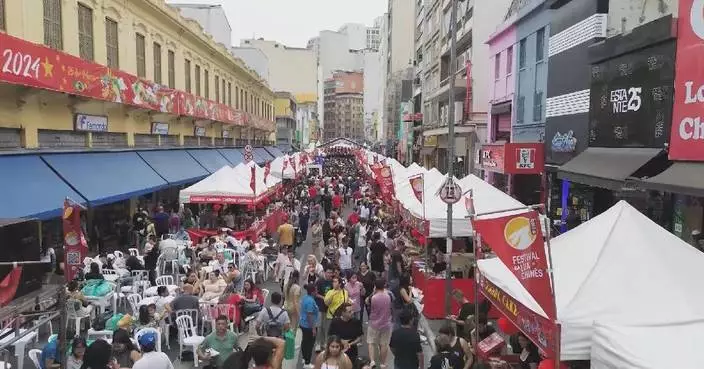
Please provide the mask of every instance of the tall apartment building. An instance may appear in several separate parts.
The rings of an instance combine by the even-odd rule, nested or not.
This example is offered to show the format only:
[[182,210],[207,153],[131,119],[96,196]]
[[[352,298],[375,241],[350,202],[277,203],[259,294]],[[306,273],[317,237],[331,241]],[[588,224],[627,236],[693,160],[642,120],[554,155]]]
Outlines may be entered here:
[[[422,122],[414,123],[414,132],[422,133],[423,139],[414,142],[417,162],[429,167],[436,167],[443,172],[447,170],[448,124],[455,124],[455,174],[462,175],[473,170],[474,156],[480,145],[486,138],[488,87],[492,81],[489,71],[489,47],[484,43],[503,21],[511,0],[478,1],[474,0],[429,0],[422,3],[422,11],[417,12],[415,26],[415,53],[416,57],[415,84],[416,101],[422,102]],[[450,64],[450,51],[451,35],[450,30],[451,6],[454,2],[457,7],[457,22],[455,26],[457,59],[455,66]],[[448,107],[450,94],[454,97],[454,117],[448,117]],[[454,91],[449,91],[450,77],[455,79]],[[470,95],[466,94],[469,87]]]
[[363,100],[364,82],[363,74],[359,72],[338,71],[333,74],[333,77],[325,81],[325,88],[323,98],[326,124],[323,128],[323,141],[343,137],[360,142],[364,139],[364,104]]
[[275,94],[275,116],[277,129],[276,132],[276,144],[285,152],[290,152],[295,142],[297,120],[297,102],[295,96],[289,92],[277,91]]

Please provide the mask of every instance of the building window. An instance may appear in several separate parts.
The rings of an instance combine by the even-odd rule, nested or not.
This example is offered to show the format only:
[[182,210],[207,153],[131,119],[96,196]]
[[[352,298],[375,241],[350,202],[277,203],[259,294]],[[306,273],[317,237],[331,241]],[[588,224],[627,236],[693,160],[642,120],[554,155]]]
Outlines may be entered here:
[[184,63],[185,82],[185,86],[186,92],[191,93],[191,61],[185,58]]
[[119,69],[119,49],[118,26],[117,22],[109,18],[105,18],[106,36],[106,46],[107,66],[114,69]]
[[513,52],[513,47],[511,46],[507,48],[506,63],[506,74],[507,76],[512,74],[512,70]]
[[78,17],[79,39],[79,54],[82,59],[94,61],[93,36],[93,10],[79,2],[78,7]]
[[162,59],[161,44],[154,42],[153,47],[154,78],[153,79],[155,83],[160,84],[162,83]]
[[168,50],[167,53],[167,70],[168,84],[169,88],[175,88],[175,54],[173,50]]
[[500,78],[500,68],[501,54],[499,53],[498,52],[495,56],[495,67],[494,65],[495,71],[494,69],[495,74],[494,77],[497,82]]
[[5,0],[0,0],[0,30],[6,30],[6,25],[5,6]]
[[248,94],[246,90],[244,93],[244,101],[243,99],[244,111],[246,112],[250,112],[249,106],[248,101],[249,103]]
[[136,37],[136,53],[137,71],[137,75],[141,78],[146,78],[146,59],[145,55],[146,53],[145,46],[146,48],[145,40],[145,36],[137,32]]
[[226,100],[226,86],[224,78],[221,82],[221,97],[222,99],[221,103],[225,104]]
[[210,98],[209,89],[210,85],[209,84],[209,72],[206,68],[206,70],[204,70],[204,96],[207,100],[208,99]]
[[536,62],[540,62],[544,60],[544,56],[545,52],[544,48],[545,34],[545,30],[546,29],[542,28],[537,31],[536,36]]
[[201,69],[199,65],[195,65],[195,94],[198,96],[202,96],[201,93]]
[[228,92],[228,99],[227,97],[228,102],[228,106],[232,107],[232,86],[231,82],[228,82],[227,86]]
[[238,86],[236,86],[235,91],[235,107],[236,109],[240,109],[240,104],[239,106],[240,98],[240,90]]
[[523,122],[525,107],[525,97],[523,96],[519,96],[517,101],[516,122],[518,124],[524,123]]
[[525,69],[526,65],[526,40],[525,38],[520,41],[519,46],[519,69]]
[[536,91],[534,95],[533,116],[533,120],[534,122],[538,122],[542,121],[543,99],[543,92],[541,91]]
[[49,47],[58,50],[63,50],[62,23],[62,0],[43,0],[44,32],[44,44]]
[[218,76],[216,74],[214,77],[215,99],[215,101],[219,103],[220,101],[220,91],[219,87],[220,81]]

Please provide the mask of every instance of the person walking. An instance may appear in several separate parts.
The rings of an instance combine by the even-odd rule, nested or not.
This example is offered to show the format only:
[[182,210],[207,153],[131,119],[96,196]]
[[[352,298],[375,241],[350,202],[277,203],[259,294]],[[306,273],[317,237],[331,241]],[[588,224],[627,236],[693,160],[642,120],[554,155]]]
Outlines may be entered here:
[[412,325],[413,315],[409,312],[405,311],[399,316],[401,326],[393,331],[390,341],[389,347],[394,355],[394,368],[399,369],[421,369],[424,361],[420,335],[417,330]]
[[[374,361],[375,356],[380,364],[380,368],[386,368],[389,345],[393,326],[392,315],[392,297],[390,292],[385,289],[385,282],[382,278],[375,281],[375,293],[366,300],[370,307],[369,323],[367,337],[370,358]],[[378,349],[378,356],[375,354]]]
[[315,285],[311,283],[305,285],[306,295],[301,299],[300,308],[300,313],[299,326],[302,333],[301,350],[304,366],[304,368],[312,368],[313,366],[311,360],[313,352],[313,348],[316,338],[316,327],[318,326],[320,317],[320,312],[314,296],[316,291]]
[[301,288],[299,284],[300,274],[298,270],[294,270],[291,274],[287,284],[286,283],[284,294],[285,297],[284,302],[284,308],[289,315],[291,327],[294,333],[297,331],[300,313]]
[[360,343],[363,336],[363,332],[362,323],[353,315],[355,314],[351,303],[347,302],[340,306],[338,317],[334,318],[330,324],[329,335],[340,337],[343,343],[343,350],[352,362],[356,362],[358,355],[358,344]]
[[324,302],[327,307],[327,311],[323,321],[324,325],[324,331],[325,335],[329,335],[328,331],[330,323],[335,316],[339,308],[348,301],[349,295],[345,289],[339,276],[335,276],[331,279],[332,283],[332,289],[327,292],[324,297]]

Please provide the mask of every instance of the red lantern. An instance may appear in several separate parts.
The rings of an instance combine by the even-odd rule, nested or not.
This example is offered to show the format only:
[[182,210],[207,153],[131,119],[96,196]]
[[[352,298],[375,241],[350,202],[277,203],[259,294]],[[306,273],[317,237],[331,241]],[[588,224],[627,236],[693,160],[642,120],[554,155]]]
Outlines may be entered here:
[[519,331],[517,327],[508,319],[504,316],[501,316],[497,321],[497,323],[502,332],[503,332],[508,335],[511,335],[516,333]]
[[[538,366],[538,369],[556,369],[555,360],[551,358],[546,358],[548,359],[543,359]],[[569,367],[564,363],[560,363],[560,369],[566,369]]]

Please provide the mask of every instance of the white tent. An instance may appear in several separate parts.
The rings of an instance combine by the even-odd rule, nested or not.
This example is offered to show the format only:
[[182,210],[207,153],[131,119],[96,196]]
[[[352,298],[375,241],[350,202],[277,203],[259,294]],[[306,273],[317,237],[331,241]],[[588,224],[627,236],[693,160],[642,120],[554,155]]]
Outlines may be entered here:
[[[613,326],[635,326],[652,324],[676,327],[687,322],[704,320],[704,294],[698,293],[698,282],[704,279],[704,254],[661,227],[624,201],[620,201],[609,210],[572,230],[553,239],[551,244],[558,319],[562,325],[561,360],[590,360],[595,322],[607,322]],[[498,259],[479,260],[479,269],[489,280],[529,308],[545,316],[535,301],[506,266]],[[674,352],[662,352],[661,335],[648,334],[650,348],[660,356],[673,358],[680,354],[679,348]],[[631,341],[613,344],[629,347],[640,343]],[[691,344],[693,338],[681,338],[682,344]],[[615,343],[620,337],[607,337]]]
[[222,202],[227,203],[247,203],[254,198],[254,194],[249,186],[249,182],[245,183],[244,180],[249,180],[249,176],[244,177],[229,166],[225,166],[209,176],[189,187],[179,192],[179,198],[181,203],[188,203],[192,202],[197,203]]
[[268,193],[269,188],[264,181],[262,168],[257,165],[253,162],[246,164],[242,163],[238,164],[234,169],[241,181],[246,181],[247,187],[251,192],[251,167],[255,167],[255,181],[254,194],[257,198]]
[[[270,175],[280,178],[285,179],[294,179],[296,175],[295,171],[292,167],[288,162],[290,157],[287,155],[281,156],[283,157],[278,157],[271,162],[270,171],[271,169]],[[284,162],[288,163],[284,169]]]

